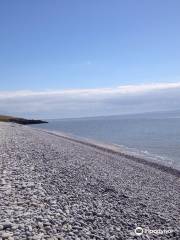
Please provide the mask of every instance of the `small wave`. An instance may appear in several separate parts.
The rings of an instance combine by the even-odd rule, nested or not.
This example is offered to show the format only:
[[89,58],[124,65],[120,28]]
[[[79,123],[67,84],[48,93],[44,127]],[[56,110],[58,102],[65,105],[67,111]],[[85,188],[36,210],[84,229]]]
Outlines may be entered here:
[[86,142],[90,144],[93,144],[106,148],[106,147],[111,149],[117,151],[121,152],[123,154],[134,157],[143,159],[147,161],[156,163],[161,164],[165,166],[180,169],[180,166],[177,166],[175,165],[173,160],[165,156],[159,155],[152,153],[147,150],[140,150],[136,148],[131,148],[124,145],[117,144],[113,143],[107,143],[90,138],[74,135],[75,134],[59,131],[49,130],[45,130],[46,132],[50,132],[55,134],[61,136],[74,139],[74,140]]
[[161,163],[161,164],[171,167],[173,167],[174,163],[174,161],[166,156],[164,156],[152,153],[147,150],[140,150],[136,148],[131,148],[124,145],[112,144],[114,145],[120,149],[120,151],[122,151],[129,155],[134,155],[132,156],[143,158],[149,161]]

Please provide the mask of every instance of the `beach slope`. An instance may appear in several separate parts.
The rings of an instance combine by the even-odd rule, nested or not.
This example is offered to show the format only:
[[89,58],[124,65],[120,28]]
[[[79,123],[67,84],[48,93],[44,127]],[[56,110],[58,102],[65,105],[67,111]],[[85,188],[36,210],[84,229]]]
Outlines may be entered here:
[[[17,240],[34,239],[73,239],[77,240],[94,239],[169,239],[179,239],[180,234],[179,207],[180,192],[179,188],[180,180],[178,172],[172,173],[138,161],[98,148],[92,145],[48,133],[38,130],[12,123],[0,123],[0,239],[13,239]],[[145,233],[139,236],[133,230],[140,226]]]

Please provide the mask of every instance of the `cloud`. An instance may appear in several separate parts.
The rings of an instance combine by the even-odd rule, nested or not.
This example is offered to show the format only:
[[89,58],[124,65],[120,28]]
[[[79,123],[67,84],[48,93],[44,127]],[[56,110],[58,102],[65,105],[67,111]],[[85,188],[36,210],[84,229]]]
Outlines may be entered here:
[[142,112],[165,110],[173,110],[179,108],[180,96],[180,81],[175,83],[160,83],[148,84],[134,85],[120,86],[112,88],[81,89],[58,90],[36,91],[14,91],[4,92],[0,91],[0,112],[4,114],[10,114],[30,117],[51,118],[90,116],[97,115],[107,115]]

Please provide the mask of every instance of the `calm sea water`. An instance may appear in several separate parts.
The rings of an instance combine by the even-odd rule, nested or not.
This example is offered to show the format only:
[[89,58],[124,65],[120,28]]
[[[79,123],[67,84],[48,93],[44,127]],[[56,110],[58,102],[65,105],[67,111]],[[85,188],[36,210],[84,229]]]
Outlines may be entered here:
[[159,161],[166,165],[170,165],[176,168],[180,169],[180,113],[170,113],[172,114],[164,113],[154,114],[149,114],[118,116],[108,117],[88,118],[74,119],[54,120],[50,120],[48,124],[37,125],[37,127],[53,131],[69,133],[78,136],[97,140],[106,143],[115,144],[123,146],[124,150],[128,151],[132,153],[138,153],[146,157],[152,158],[154,162],[155,161]]

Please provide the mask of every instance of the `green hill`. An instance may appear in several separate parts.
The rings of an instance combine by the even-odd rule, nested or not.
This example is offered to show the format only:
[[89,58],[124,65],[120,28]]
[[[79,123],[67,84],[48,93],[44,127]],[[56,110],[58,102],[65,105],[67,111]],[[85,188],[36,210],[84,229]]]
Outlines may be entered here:
[[0,122],[11,122],[25,125],[30,124],[36,124],[47,123],[46,121],[38,120],[31,119],[27,119],[15,117],[10,116],[0,115]]

